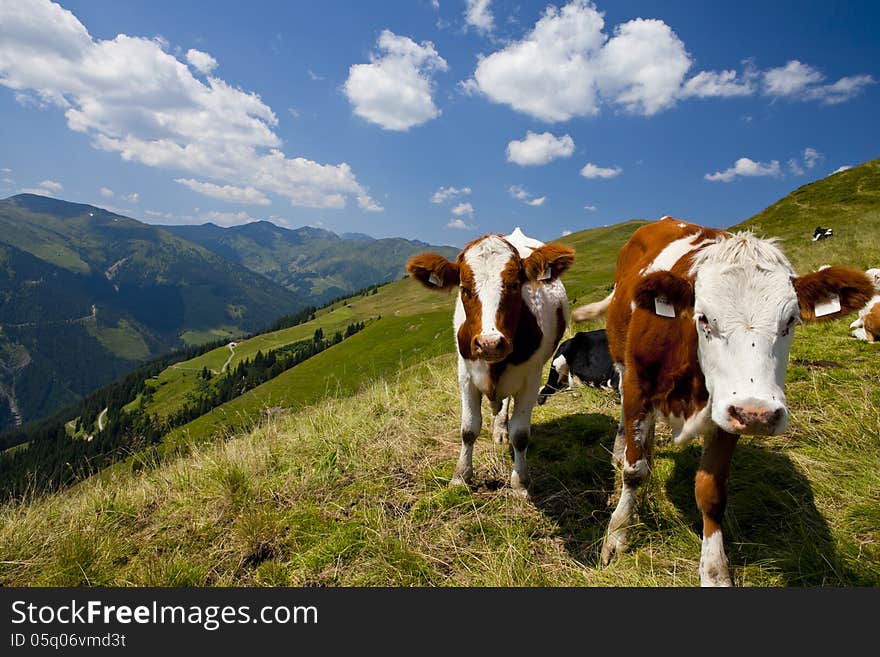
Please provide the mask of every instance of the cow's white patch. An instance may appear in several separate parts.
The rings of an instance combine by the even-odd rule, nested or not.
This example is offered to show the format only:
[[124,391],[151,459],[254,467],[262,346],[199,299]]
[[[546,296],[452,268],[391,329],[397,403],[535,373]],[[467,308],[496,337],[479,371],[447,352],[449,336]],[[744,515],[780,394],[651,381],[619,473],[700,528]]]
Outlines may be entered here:
[[724,549],[722,532],[719,530],[702,540],[701,557],[699,570],[702,587],[728,587],[732,585],[729,573],[728,561]]
[[682,222],[678,224],[678,227],[683,228],[687,227],[685,226],[687,225],[683,222]]
[[669,271],[684,256],[692,251],[715,241],[714,239],[708,239],[700,240],[699,233],[684,237],[669,243],[657,256],[652,263],[641,272],[644,276],[645,275],[659,271]]
[[567,361],[564,355],[561,354],[552,361],[552,367],[562,376],[568,374],[569,368]]
[[826,301],[816,303],[814,307],[814,313],[816,317],[820,317],[840,312],[841,308],[839,296],[833,293]]
[[474,293],[479,299],[482,309],[481,321],[482,325],[482,336],[499,336],[500,332],[495,324],[503,290],[502,273],[514,255],[511,245],[499,237],[493,235],[487,237],[473,246],[465,252],[464,259],[474,275]]
[[517,249],[521,258],[526,258],[536,249],[544,245],[544,243],[529,237],[524,234],[519,227],[516,227],[513,232],[505,236],[506,240]]
[[659,297],[655,297],[655,313],[659,316],[670,318],[676,318],[675,307],[668,303],[665,297],[657,296]]
[[673,442],[678,445],[683,445],[688,443],[698,436],[704,435],[712,427],[711,414],[711,405],[709,403],[696,413],[688,417],[673,415],[666,416],[661,414],[662,419],[668,424],[671,430],[673,438]]

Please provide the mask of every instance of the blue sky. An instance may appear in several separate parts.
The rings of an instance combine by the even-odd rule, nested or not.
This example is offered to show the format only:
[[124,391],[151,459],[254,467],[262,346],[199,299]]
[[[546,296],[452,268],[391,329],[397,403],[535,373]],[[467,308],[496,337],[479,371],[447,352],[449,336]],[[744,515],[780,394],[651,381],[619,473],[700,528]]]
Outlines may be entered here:
[[460,245],[485,232],[509,232],[515,226],[540,239],[636,217],[654,219],[666,214],[713,226],[728,226],[752,215],[799,186],[879,155],[880,7],[876,2],[667,2],[561,3],[458,0],[391,2],[163,2],[0,0],[0,197],[35,189],[71,201],[93,203],[151,223],[237,223],[264,218],[285,226],[318,225],[337,232],[354,231]]

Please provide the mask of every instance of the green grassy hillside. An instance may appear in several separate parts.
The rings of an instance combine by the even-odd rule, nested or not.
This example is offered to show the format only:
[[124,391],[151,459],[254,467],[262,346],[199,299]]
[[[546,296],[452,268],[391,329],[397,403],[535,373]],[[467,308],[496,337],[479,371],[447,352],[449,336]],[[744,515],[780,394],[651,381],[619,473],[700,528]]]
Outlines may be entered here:
[[[652,474],[640,495],[631,551],[603,570],[597,567],[598,553],[616,489],[610,456],[619,410],[615,394],[583,388],[557,395],[535,411],[529,456],[534,481],[529,502],[505,494],[511,456],[482,433],[475,452],[476,483],[472,489],[447,487],[458,452],[459,397],[451,332],[452,295],[428,293],[412,281],[399,281],[371,295],[335,305],[301,326],[260,337],[263,343],[243,344],[236,357],[311,335],[317,327],[341,326],[355,319],[371,320],[366,329],[175,432],[166,444],[188,444],[188,454],[158,463],[144,460],[137,472],[117,467],[66,492],[0,507],[0,584],[135,585],[601,585],[640,586],[697,584],[700,549],[700,517],[693,498],[693,479],[699,459],[699,445],[673,446],[666,428],[660,429]],[[850,317],[797,328],[787,377],[792,426],[783,436],[742,438],[734,458],[724,536],[736,584],[748,586],[824,585],[879,586],[880,575],[880,351],[849,337]],[[841,214],[841,173],[803,188],[741,225],[783,239],[782,246],[800,272],[828,263],[867,267],[879,251],[853,244],[846,235],[876,227],[877,161],[851,171],[856,210]],[[603,297],[610,287],[617,250],[640,221],[573,234],[560,240],[578,249],[577,264],[564,279],[570,297],[580,303]],[[190,363],[195,367],[222,367],[230,351],[221,349]],[[808,242],[816,225],[835,228],[835,238],[816,243]],[[166,387],[183,379],[169,369]],[[257,418],[256,428],[238,432]]]

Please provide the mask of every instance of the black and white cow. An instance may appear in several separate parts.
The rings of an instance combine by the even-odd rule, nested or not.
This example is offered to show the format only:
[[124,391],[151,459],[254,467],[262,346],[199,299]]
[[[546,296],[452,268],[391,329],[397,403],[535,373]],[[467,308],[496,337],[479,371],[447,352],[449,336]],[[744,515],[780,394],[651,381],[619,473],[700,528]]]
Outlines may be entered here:
[[812,241],[816,241],[828,238],[833,236],[833,229],[827,228],[817,227],[814,231]]
[[552,395],[561,390],[571,388],[576,381],[597,388],[619,389],[619,374],[615,368],[609,352],[607,335],[604,329],[586,332],[579,332],[561,344],[554,355],[547,381],[539,393],[538,404],[544,404],[548,396]]

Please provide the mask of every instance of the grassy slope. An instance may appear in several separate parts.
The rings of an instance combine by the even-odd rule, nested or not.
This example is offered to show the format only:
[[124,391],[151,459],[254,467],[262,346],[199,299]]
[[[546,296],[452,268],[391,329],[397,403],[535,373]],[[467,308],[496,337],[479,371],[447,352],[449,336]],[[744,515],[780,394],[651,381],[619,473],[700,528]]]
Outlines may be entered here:
[[[392,373],[353,395],[276,415],[248,434],[199,446],[190,454],[164,466],[88,480],[67,494],[0,509],[0,584],[55,584],[622,585],[690,585],[698,582],[699,520],[692,493],[700,445],[678,448],[663,440],[669,432],[660,430],[652,477],[641,495],[632,551],[602,571],[595,564],[615,485],[609,457],[618,410],[615,396],[587,389],[561,394],[536,410],[530,459],[535,479],[530,504],[503,494],[511,458],[483,434],[475,452],[476,486],[472,491],[446,488],[457,455],[458,395],[453,355],[449,353]],[[743,439],[736,453],[725,529],[734,578],[741,585],[879,585],[880,581],[880,372],[876,347],[849,339],[847,318],[797,329],[787,386],[793,423],[785,436]],[[785,249],[801,272],[826,262],[866,266],[846,238],[799,246],[796,240],[820,223],[844,234],[859,222],[830,221],[771,208],[748,222],[761,232],[787,235]],[[564,238],[579,247],[578,265],[566,282],[571,297],[600,298],[608,288],[613,264],[584,233]],[[354,341],[382,328],[378,321],[363,332],[289,372],[289,384],[297,383],[296,371],[311,363],[312,376],[326,370],[316,358],[352,365],[364,355]],[[402,281],[394,296],[380,294],[361,301],[383,303],[383,317],[408,306],[402,297],[415,286]],[[430,300],[448,332],[449,297],[419,295]],[[613,253],[634,225],[606,229]],[[808,188],[816,214],[823,189]],[[450,351],[448,334],[435,340],[434,349]],[[864,204],[865,222],[877,221],[869,202]],[[357,311],[357,304],[326,313]],[[595,264],[606,271],[585,275]],[[254,395],[253,408],[266,404]]]

